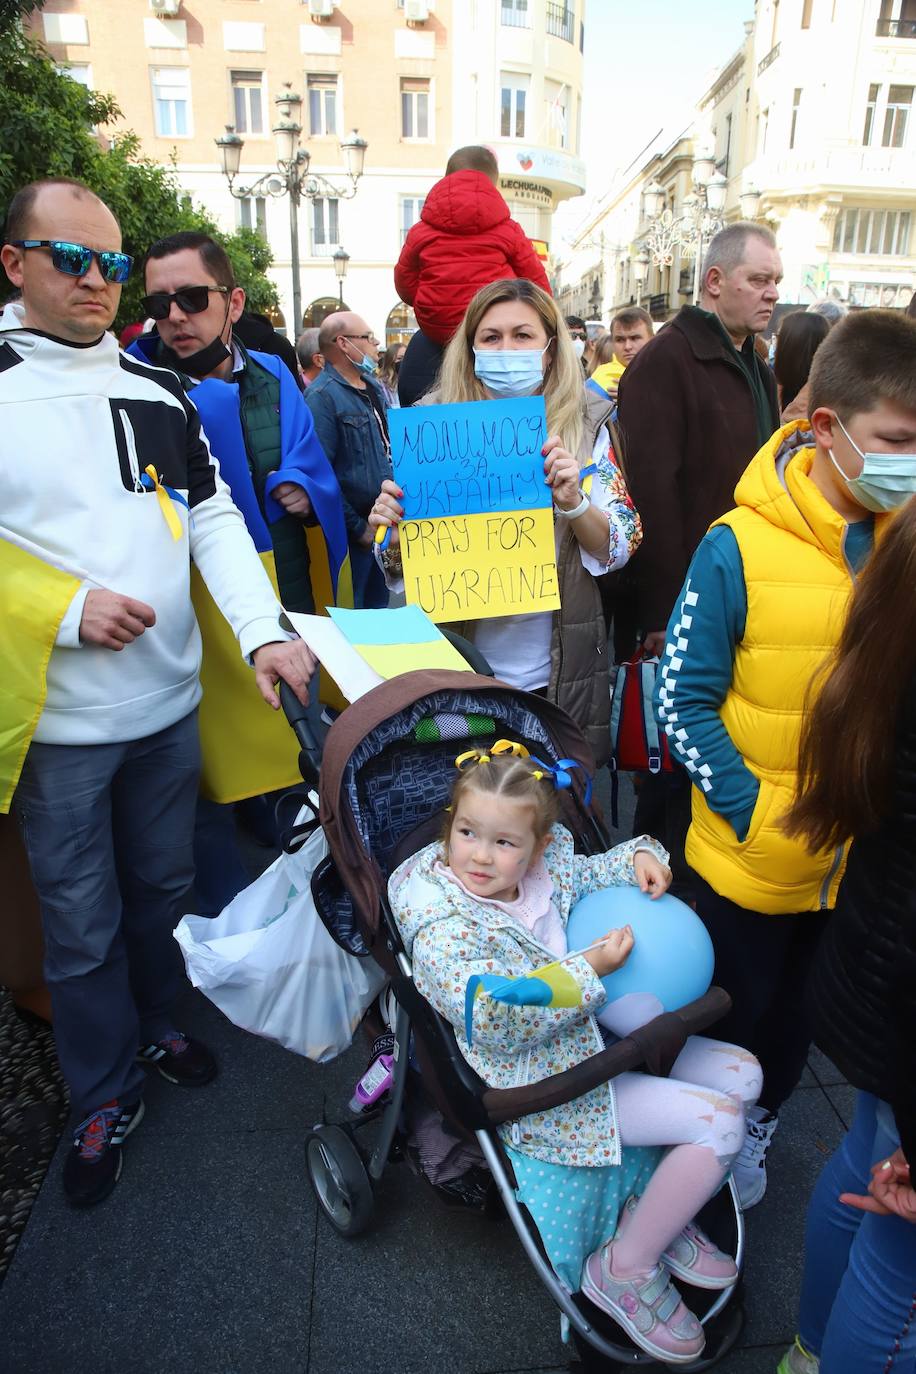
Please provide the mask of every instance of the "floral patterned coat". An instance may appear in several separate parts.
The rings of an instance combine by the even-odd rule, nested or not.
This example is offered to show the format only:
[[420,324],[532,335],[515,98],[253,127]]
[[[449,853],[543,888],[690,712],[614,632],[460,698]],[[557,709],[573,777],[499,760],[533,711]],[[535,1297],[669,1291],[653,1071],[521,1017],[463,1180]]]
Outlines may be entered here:
[[[465,1031],[465,990],[472,974],[527,975],[556,957],[513,917],[475,902],[434,868],[442,856],[441,843],[428,846],[398,867],[389,881],[389,896],[419,992],[455,1027],[459,1046],[471,1066],[489,1086],[504,1088],[538,1082],[578,1064],[603,1049],[604,1043],[593,1014],[607,1001],[603,985],[584,956],[575,956],[564,965],[582,987],[582,1004],[576,1007],[509,1006],[481,996],[474,1005],[472,1047],[467,1047]],[[596,1166],[620,1164],[620,1154],[613,1083],[608,1083],[569,1103],[527,1116],[499,1129],[508,1144],[543,1161],[565,1165]],[[650,851],[666,864],[669,857],[659,843],[645,836],[618,846],[606,853],[589,857],[575,855],[569,831],[557,825],[544,858],[554,886],[553,900],[565,927],[572,907],[584,896],[606,887],[636,884],[633,858],[639,848]]]

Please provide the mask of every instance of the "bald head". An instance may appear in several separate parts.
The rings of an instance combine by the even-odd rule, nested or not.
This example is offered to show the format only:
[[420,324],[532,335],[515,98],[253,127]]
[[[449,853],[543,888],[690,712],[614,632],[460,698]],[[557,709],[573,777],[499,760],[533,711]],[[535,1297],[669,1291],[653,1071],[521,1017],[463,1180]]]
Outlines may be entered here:
[[338,311],[326,318],[320,327],[318,340],[320,353],[339,371],[353,383],[362,376],[360,367],[365,357],[377,365],[378,359],[378,343],[364,318],[351,311]]
[[68,178],[47,178],[29,183],[16,192],[8,208],[5,235],[6,242],[33,237],[55,237],[63,239],[68,236],[56,229],[52,236],[37,232],[33,222],[35,214],[57,216],[66,215],[73,202],[84,202],[106,213],[118,234],[118,248],[120,248],[120,227],[116,218],[100,198],[82,182]]

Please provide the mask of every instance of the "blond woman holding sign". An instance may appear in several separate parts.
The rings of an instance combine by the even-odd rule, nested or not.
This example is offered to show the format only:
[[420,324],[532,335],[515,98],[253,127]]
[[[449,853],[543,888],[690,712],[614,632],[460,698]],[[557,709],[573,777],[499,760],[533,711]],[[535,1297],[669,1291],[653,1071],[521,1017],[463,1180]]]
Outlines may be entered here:
[[[473,641],[491,664],[496,677],[521,689],[542,693],[565,709],[585,732],[600,764],[609,755],[609,709],[607,635],[596,577],[624,566],[642,539],[642,529],[615,458],[609,421],[612,403],[583,387],[582,372],[566,327],[551,296],[524,278],[488,284],[475,295],[445,353],[437,389],[424,398],[424,404],[442,404],[543,394],[549,436],[542,449],[545,479],[552,491],[560,606],[559,611],[493,616],[453,626]],[[402,582],[397,526],[403,515],[400,487],[386,479],[367,520],[371,527],[392,526],[389,548],[377,553],[391,589]],[[581,472],[594,464],[594,474],[583,489]]]

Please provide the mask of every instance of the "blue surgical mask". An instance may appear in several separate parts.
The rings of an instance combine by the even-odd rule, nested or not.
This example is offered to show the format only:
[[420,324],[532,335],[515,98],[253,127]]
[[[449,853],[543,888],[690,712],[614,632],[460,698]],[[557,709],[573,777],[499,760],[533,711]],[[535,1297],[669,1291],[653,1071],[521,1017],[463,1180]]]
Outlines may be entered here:
[[827,451],[830,458],[855,501],[865,509],[875,513],[886,513],[897,509],[916,493],[916,453],[882,453],[862,452],[837,416],[837,422],[851,445],[863,460],[862,470],[856,477],[849,477],[842,471],[831,449]]
[[474,349],[476,375],[486,389],[495,397],[520,397],[534,394],[543,383],[544,377],[542,358],[550,344],[543,349],[506,349],[502,350]]
[[379,369],[378,363],[373,360],[368,354],[362,353],[357,360],[349,359],[358,372],[367,377],[373,377],[378,373]]

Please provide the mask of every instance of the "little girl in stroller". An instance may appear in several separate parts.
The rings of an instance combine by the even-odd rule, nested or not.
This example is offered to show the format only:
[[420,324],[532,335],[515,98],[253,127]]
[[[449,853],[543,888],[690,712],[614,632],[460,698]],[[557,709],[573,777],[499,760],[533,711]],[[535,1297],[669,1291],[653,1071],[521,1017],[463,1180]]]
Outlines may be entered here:
[[[413,969],[417,989],[456,1030],[463,1055],[483,1080],[495,1088],[533,1083],[581,1063],[603,1045],[594,1017],[608,1001],[600,978],[624,964],[634,941],[630,929],[612,931],[598,947],[566,958],[564,965],[581,987],[581,1005],[573,1007],[509,1006],[481,996],[474,1004],[472,1043],[465,1039],[465,992],[472,974],[523,976],[566,952],[565,922],[578,899],[608,886],[632,884],[659,896],[670,883],[666,852],[645,836],[592,857],[576,855],[570,833],[558,823],[554,770],[530,757],[520,744],[501,742],[462,754],[444,839],[428,846],[397,867],[388,885],[392,909]],[[609,1316],[647,1353],[667,1363],[693,1362],[705,1348],[704,1330],[671,1283],[671,1276],[706,1289],[726,1289],[736,1280],[736,1265],[691,1220],[721,1185],[744,1139],[744,1113],[759,1097],[762,1073],[754,1057],[738,1047],[691,1035],[666,1078],[627,1072],[572,1102],[524,1117],[499,1129],[523,1196],[552,1264]],[[617,1216],[621,1146],[670,1146],[638,1197],[628,1198],[613,1237],[608,1220]]]

